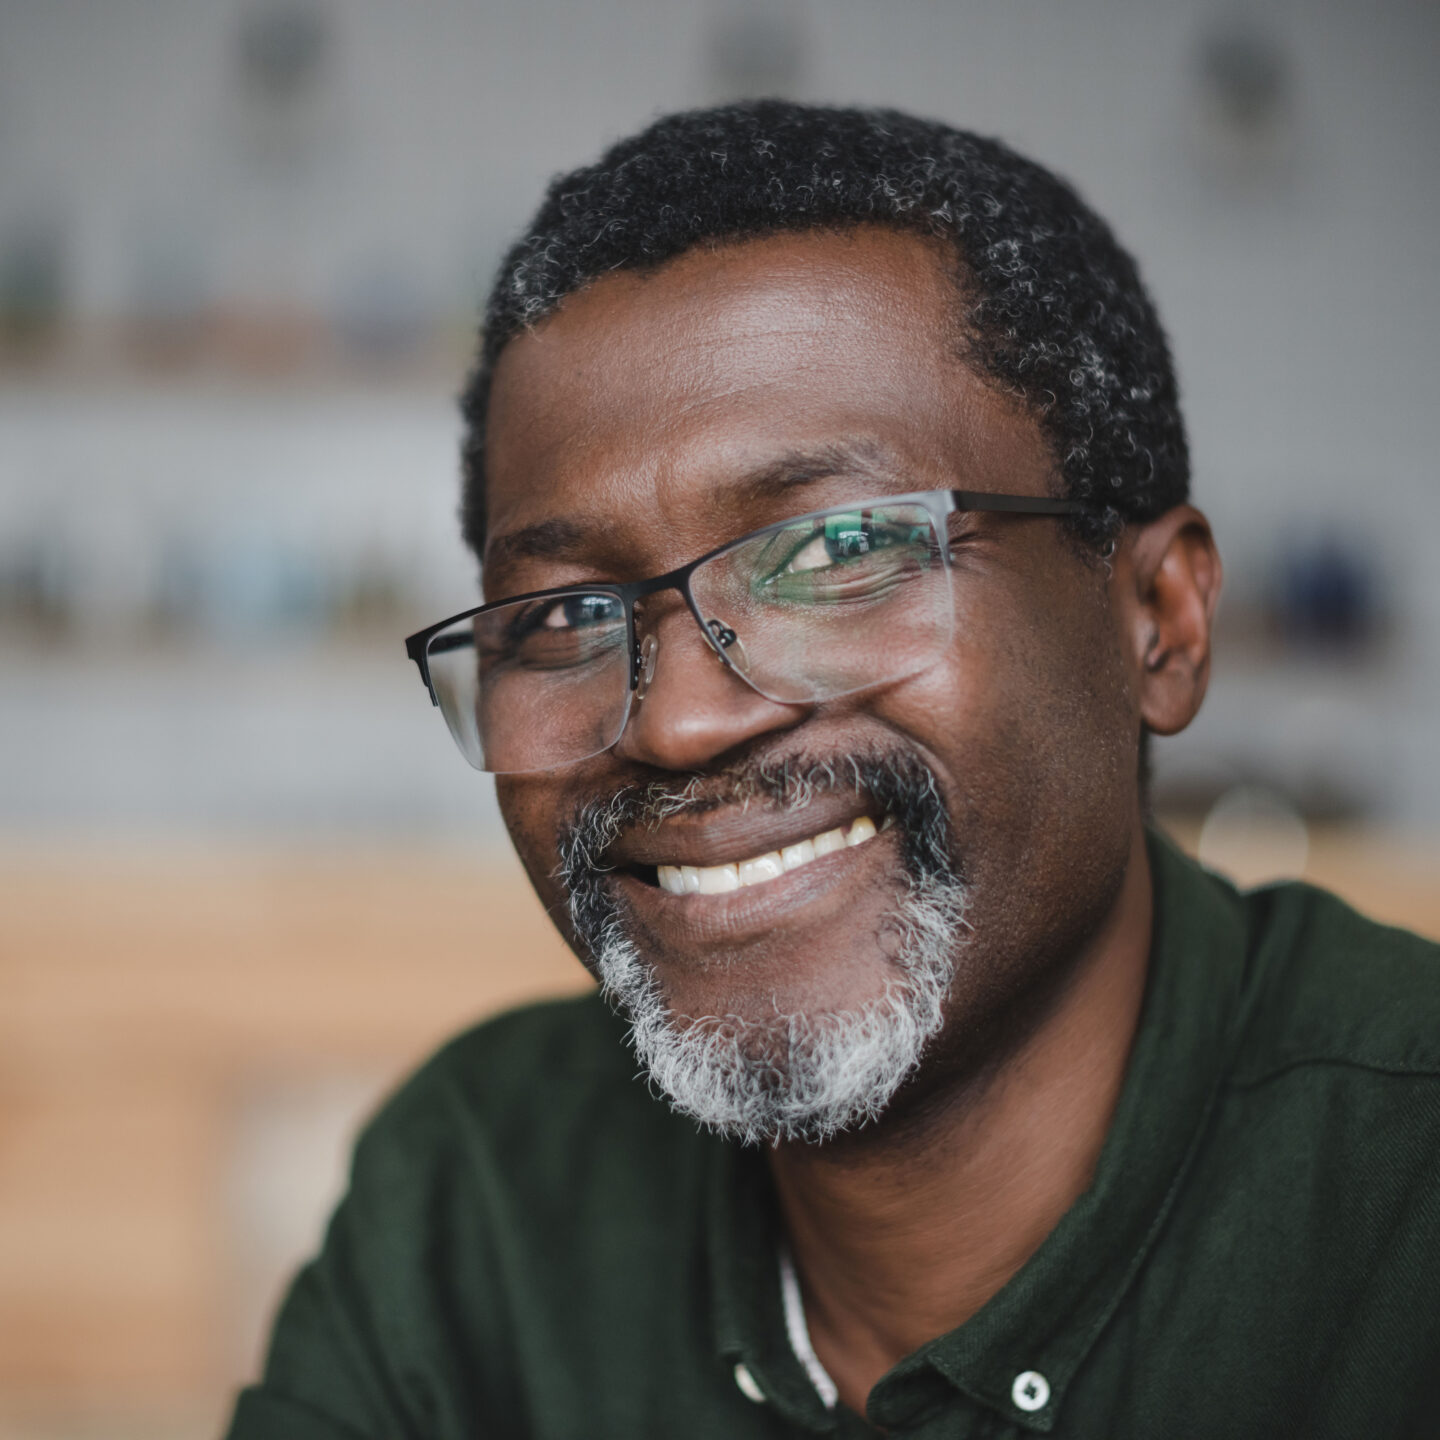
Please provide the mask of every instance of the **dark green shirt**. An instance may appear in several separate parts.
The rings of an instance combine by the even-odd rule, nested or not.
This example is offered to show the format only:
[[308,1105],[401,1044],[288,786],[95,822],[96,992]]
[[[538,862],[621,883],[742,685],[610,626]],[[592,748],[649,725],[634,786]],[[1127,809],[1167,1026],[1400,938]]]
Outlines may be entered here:
[[616,1022],[594,997],[512,1013],[457,1039],[391,1100],[358,1143],[350,1192],[334,1217],[321,1256],[300,1274],[280,1314],[263,1383],[241,1394],[231,1440],[472,1440],[839,1436],[1020,1437],[1033,1433],[1118,1440],[1440,1436],[1440,948],[1364,920],[1331,896],[1298,884],[1242,895],[1154,841],[1157,917],[1145,1006],[1121,1097],[1093,1182],[1021,1271],[972,1319],[903,1360],[873,1388],[867,1419],[823,1404],[785,1335],[774,1202],[762,1156],[703,1135],[647,1091]]

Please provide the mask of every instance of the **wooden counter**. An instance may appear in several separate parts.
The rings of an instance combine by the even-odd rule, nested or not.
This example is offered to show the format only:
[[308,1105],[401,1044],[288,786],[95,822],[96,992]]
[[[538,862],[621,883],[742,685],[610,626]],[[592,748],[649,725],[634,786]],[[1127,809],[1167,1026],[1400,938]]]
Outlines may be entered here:
[[[439,851],[74,848],[24,853],[0,850],[0,1440],[56,1433],[167,1436],[214,1434],[234,1385],[252,1366],[280,1278],[315,1242],[348,1132],[382,1092],[445,1037],[479,1017],[528,998],[579,990],[589,982],[549,925],[512,857]],[[1336,832],[1314,836],[1307,873],[1377,916],[1440,937],[1438,852],[1390,838]]]

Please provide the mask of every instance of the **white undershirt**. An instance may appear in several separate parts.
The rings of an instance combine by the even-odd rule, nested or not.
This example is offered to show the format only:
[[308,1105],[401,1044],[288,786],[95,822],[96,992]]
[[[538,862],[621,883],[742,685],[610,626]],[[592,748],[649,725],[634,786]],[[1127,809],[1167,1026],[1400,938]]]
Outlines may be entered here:
[[817,1357],[810,1339],[797,1275],[788,1247],[782,1244],[779,1250],[779,1260],[782,1301],[787,1334],[792,1350],[804,1369],[827,1410],[834,1408],[838,1400],[838,1388]]

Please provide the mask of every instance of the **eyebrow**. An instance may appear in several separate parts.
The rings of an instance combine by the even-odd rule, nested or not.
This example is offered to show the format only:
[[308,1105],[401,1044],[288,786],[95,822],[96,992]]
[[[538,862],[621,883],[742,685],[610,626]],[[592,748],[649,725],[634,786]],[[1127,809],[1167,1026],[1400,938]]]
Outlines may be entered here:
[[[817,447],[788,451],[716,487],[706,497],[711,509],[743,507],[792,489],[798,489],[840,475],[866,476],[878,480],[892,478],[897,467],[888,449],[871,440],[831,442]],[[492,567],[522,559],[572,560],[583,557],[596,528],[578,520],[557,516],[494,538],[487,544],[487,559]]]

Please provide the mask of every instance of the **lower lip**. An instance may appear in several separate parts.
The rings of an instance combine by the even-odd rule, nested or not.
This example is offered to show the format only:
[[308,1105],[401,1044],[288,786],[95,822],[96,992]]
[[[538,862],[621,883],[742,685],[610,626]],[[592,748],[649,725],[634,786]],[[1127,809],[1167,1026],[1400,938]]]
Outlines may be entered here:
[[772,880],[717,895],[673,895],[626,872],[618,873],[615,881],[639,922],[664,944],[682,950],[751,943],[780,927],[818,920],[826,907],[854,905],[857,885],[893,883],[898,870],[897,831],[882,832],[860,845],[827,854]]

